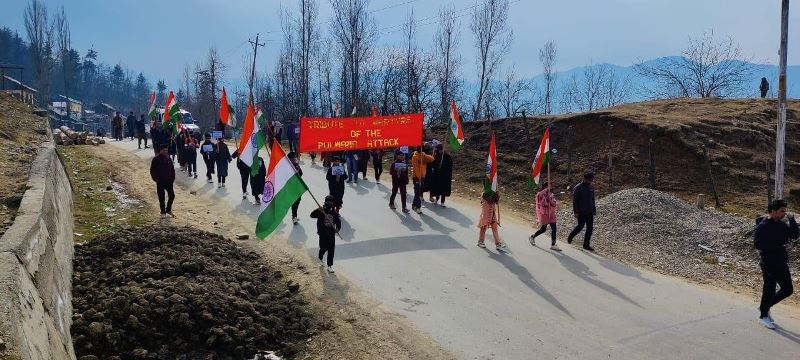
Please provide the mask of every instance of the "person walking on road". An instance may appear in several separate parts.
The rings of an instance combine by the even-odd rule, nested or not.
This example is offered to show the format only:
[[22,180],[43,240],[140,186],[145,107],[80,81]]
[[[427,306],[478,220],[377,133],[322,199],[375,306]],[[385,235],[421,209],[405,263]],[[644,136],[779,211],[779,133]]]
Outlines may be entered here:
[[255,176],[251,176],[248,174],[243,175],[250,177],[251,190],[252,190],[256,205],[260,205],[261,196],[263,195],[266,179],[266,167],[263,158],[260,157],[256,160],[260,162],[259,163],[258,171]]
[[220,138],[217,143],[215,147],[215,152],[214,156],[216,164],[217,172],[218,184],[218,188],[225,187],[225,180],[228,174],[228,165],[232,160],[231,155],[227,146],[224,142],[224,138]]
[[549,186],[548,182],[544,181],[541,186],[540,190],[536,195],[535,199],[536,213],[537,219],[540,227],[534,234],[530,236],[529,241],[531,245],[536,246],[535,238],[546,232],[548,225],[551,230],[551,245],[550,249],[556,251],[562,251],[556,244],[557,201]]
[[[238,149],[233,153],[232,157],[237,158],[236,165],[241,177],[242,199],[247,199],[248,191],[247,193],[248,183],[250,176],[251,168],[246,164],[239,158]],[[253,192],[254,197],[256,194],[256,192]]]
[[432,182],[431,195],[439,201],[440,206],[446,207],[445,202],[447,197],[451,196],[452,189],[453,164],[452,157],[444,151],[442,144],[437,144],[433,165],[434,164],[436,168],[436,173],[435,180]]
[[422,187],[426,178],[428,164],[434,161],[434,158],[425,151],[420,148],[413,153],[412,158],[412,176],[414,196],[412,203],[412,209],[418,214],[422,214],[421,208],[422,196]]
[[[175,172],[174,165],[168,154],[167,147],[162,145],[159,150],[159,154],[152,159],[150,170],[151,177],[156,184],[161,216],[162,218],[169,217],[174,217],[172,210],[172,206],[175,196],[173,188],[175,177]],[[165,205],[165,195],[169,197]]]
[[[295,169],[296,173],[301,177],[303,176],[303,172],[299,162],[299,158],[297,152],[291,152],[287,155]],[[292,211],[292,220],[294,225],[296,225],[300,222],[297,214],[301,199],[299,196],[295,203],[294,202],[291,209]]]
[[359,168],[358,164],[359,156],[357,150],[349,150],[344,152],[344,156],[345,158],[348,177],[347,183],[351,183],[353,182],[358,183],[358,176]]
[[317,233],[319,237],[319,250],[318,257],[321,263],[327,252],[327,270],[330,274],[335,272],[333,265],[334,254],[335,250],[335,236],[341,228],[341,219],[336,208],[334,196],[329,195],[325,197],[323,206],[312,211],[310,216],[317,219]]
[[133,111],[131,111],[126,119],[127,137],[131,138],[130,139],[130,140],[134,140],[135,136],[136,118]]
[[573,191],[573,212],[577,220],[577,224],[568,237],[568,243],[572,243],[573,239],[585,226],[586,228],[584,235],[583,249],[590,251],[595,251],[590,243],[593,230],[593,221],[596,214],[595,193],[591,184],[595,176],[593,172],[588,172],[584,174],[584,180],[576,186]]
[[493,237],[494,238],[496,250],[501,251],[507,251],[507,246],[502,242],[498,232],[498,226],[500,225],[499,212],[499,196],[498,192],[489,191],[483,193],[481,197],[481,212],[478,224],[479,229],[479,240],[477,246],[482,248],[486,248],[485,243],[485,235],[488,228],[491,228]]
[[141,114],[139,119],[136,123],[136,135],[138,139],[138,148],[141,149],[142,141],[144,142],[145,149],[149,148],[147,141],[146,127],[145,122],[146,122],[145,115]]
[[207,170],[206,175],[208,183],[213,183],[212,175],[215,173],[215,163],[214,156],[215,152],[214,149],[214,145],[211,140],[211,134],[206,133],[204,137],[204,141],[200,147],[200,152],[202,156]]
[[123,132],[124,122],[121,116],[120,112],[116,112],[114,117],[112,121],[113,125],[114,137],[116,141],[122,141],[123,139]]
[[367,148],[362,150],[358,151],[359,160],[357,161],[358,165],[358,170],[362,175],[362,179],[367,180],[367,173],[369,162],[370,156],[370,152]]
[[289,122],[286,128],[286,137],[288,141],[290,152],[298,152],[297,146],[297,142],[299,133],[299,127],[293,122]]
[[[793,293],[792,279],[788,263],[788,250],[790,246],[790,239],[798,239],[800,232],[793,214],[787,215],[787,202],[783,200],[774,200],[767,206],[768,216],[756,219],[757,224],[754,233],[754,247],[759,251],[763,282],[762,296],[759,308],[761,324],[770,329],[775,329],[776,326],[770,312],[771,307],[788,297]],[[788,216],[788,224],[783,220]],[[776,293],[776,285],[780,287]]]
[[168,144],[165,138],[165,134],[161,126],[158,122],[154,121],[151,126],[151,143],[156,156],[157,155],[161,146]]
[[395,199],[399,190],[401,200],[402,212],[409,213],[407,206],[407,193],[406,189],[408,182],[408,169],[404,153],[398,151],[395,155],[395,161],[391,164],[389,172],[392,178],[392,190],[389,203],[389,207],[393,210],[396,209],[395,203]]
[[185,154],[185,160],[187,167],[187,175],[196,179],[198,178],[197,171],[197,152],[198,144],[196,139],[192,136],[188,136],[185,140],[184,148]]
[[376,183],[380,184],[380,176],[383,171],[383,153],[381,149],[372,149],[370,155],[372,162]]
[[337,156],[332,156],[331,165],[326,174],[326,179],[328,183],[329,195],[333,197],[337,214],[343,205],[343,199],[345,187],[344,184],[344,179],[346,176],[344,168],[341,164],[340,158]]

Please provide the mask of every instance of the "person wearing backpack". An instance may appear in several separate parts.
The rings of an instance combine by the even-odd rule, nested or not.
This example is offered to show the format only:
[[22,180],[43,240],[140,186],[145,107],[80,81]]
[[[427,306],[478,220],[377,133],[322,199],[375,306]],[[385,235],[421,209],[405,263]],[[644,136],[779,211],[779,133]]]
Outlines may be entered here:
[[329,195],[325,197],[323,206],[312,211],[310,216],[317,219],[317,233],[319,237],[319,250],[318,257],[320,261],[324,266],[323,259],[327,252],[327,270],[330,274],[335,272],[333,262],[335,250],[335,237],[341,228],[341,219],[336,209],[335,200],[333,196]]

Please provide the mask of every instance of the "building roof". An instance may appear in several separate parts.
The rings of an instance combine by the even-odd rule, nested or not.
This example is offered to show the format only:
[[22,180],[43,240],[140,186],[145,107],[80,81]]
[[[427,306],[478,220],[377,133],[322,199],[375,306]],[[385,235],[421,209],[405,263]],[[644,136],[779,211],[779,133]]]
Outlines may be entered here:
[[4,76],[5,80],[13,83],[20,87],[21,87],[31,92],[38,93],[38,91],[24,84],[20,81],[9,76],[5,75]]
[[59,94],[60,95],[54,95],[52,98],[52,100],[59,100],[64,101],[62,100],[67,100],[67,98],[70,103],[81,104],[82,106],[82,102]]

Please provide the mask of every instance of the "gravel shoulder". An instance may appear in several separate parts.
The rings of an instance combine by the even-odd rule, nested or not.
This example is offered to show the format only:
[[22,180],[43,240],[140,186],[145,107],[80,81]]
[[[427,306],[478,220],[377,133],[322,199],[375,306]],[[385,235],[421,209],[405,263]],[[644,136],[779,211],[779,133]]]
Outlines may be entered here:
[[[303,250],[294,248],[284,238],[267,242],[258,240],[235,240],[237,244],[247,250],[259,253],[264,261],[283,273],[286,280],[300,285],[300,293],[307,302],[312,313],[322,319],[319,330],[298,353],[297,359],[450,359],[454,356],[414,326],[404,317],[389,310],[357,286],[340,275],[332,276],[323,271],[316,259]],[[169,221],[175,226],[187,225],[232,239],[241,233],[251,233],[256,224],[247,216],[236,217],[232,208],[213,200],[210,196],[191,194],[191,189],[179,176],[186,176],[178,173],[179,178],[176,184],[176,198],[173,210],[177,217]],[[91,156],[113,166],[122,175],[116,178],[129,195],[140,200],[145,212],[151,213],[154,222],[158,217],[157,203],[152,182],[148,177],[149,161],[113,146],[89,147]]]

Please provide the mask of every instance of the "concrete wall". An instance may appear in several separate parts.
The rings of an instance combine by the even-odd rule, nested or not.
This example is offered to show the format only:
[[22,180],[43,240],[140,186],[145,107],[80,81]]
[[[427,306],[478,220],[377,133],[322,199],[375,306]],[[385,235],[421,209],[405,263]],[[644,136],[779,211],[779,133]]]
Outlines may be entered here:
[[72,192],[69,180],[52,142],[42,144],[32,165],[26,191],[13,224],[0,239],[0,332],[11,349],[23,359],[75,359],[70,332],[72,321],[71,291],[72,287],[73,233]]

